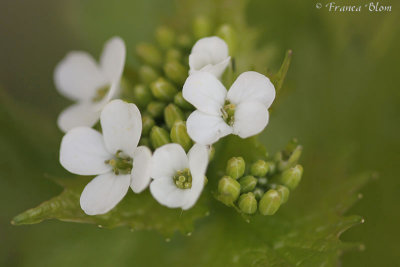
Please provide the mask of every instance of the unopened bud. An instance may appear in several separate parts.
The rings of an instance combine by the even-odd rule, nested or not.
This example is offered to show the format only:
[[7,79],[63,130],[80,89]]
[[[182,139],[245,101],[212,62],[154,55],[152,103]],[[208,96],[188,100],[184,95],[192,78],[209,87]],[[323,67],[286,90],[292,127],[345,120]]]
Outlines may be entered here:
[[285,149],[282,151],[277,153],[275,157],[275,161],[277,162],[277,166],[279,171],[283,171],[296,165],[301,155],[302,151],[302,146],[299,145],[297,139],[292,139],[287,145]]
[[175,42],[175,35],[174,31],[170,28],[165,26],[160,26],[156,31],[156,39],[159,44],[162,48],[168,48],[172,46]]
[[269,165],[263,160],[259,160],[257,161],[251,165],[250,171],[252,175],[259,177],[262,177],[266,175],[269,169]]
[[160,76],[158,72],[152,67],[148,65],[142,65],[139,69],[139,77],[142,82],[147,85],[151,83],[157,79]]
[[164,78],[160,77],[150,85],[151,91],[155,98],[156,98],[161,101],[170,102],[173,100],[175,95],[178,91],[176,87],[166,80]]
[[193,106],[183,98],[182,92],[178,92],[175,96],[174,99],[174,103],[179,107],[185,110],[189,110],[193,109]]
[[186,50],[190,50],[192,48],[193,44],[192,38],[189,35],[185,34],[181,34],[183,35],[179,35],[177,39],[177,43],[179,47]]
[[184,121],[179,121],[175,122],[171,130],[170,136],[172,141],[173,142],[179,144],[183,147],[185,151],[188,151],[191,147],[193,143],[188,134],[187,131],[186,125]]
[[281,197],[277,190],[271,189],[264,194],[259,203],[259,210],[262,215],[274,215],[279,208],[281,203]]
[[227,44],[229,48],[229,55],[235,55],[235,53],[237,45],[237,35],[234,29],[231,25],[227,24],[224,24],[220,26],[217,31],[217,36],[218,36],[224,40]]
[[243,176],[245,169],[245,162],[243,158],[241,157],[233,157],[227,161],[226,174],[234,179],[237,179]]
[[281,185],[277,185],[275,189],[280,195],[281,197],[281,204],[283,204],[287,202],[289,197],[290,193],[289,189],[285,186]]
[[155,124],[155,123],[154,119],[150,116],[146,114],[145,113],[142,117],[142,136],[147,136],[150,132],[150,131]]
[[148,104],[152,99],[153,98],[149,88],[146,86],[142,84],[138,84],[133,88],[133,92],[134,102],[136,104],[141,108],[143,108],[147,106]]
[[291,190],[295,189],[298,185],[301,179],[303,171],[303,167],[300,165],[296,165],[296,166],[286,170],[282,173],[279,180],[280,182]]
[[215,147],[212,145],[208,145],[208,152],[209,158],[209,162],[212,161],[215,155]]
[[218,184],[218,189],[219,197],[218,197],[224,204],[228,205],[232,205],[236,200],[239,196],[240,192],[240,184],[234,179],[228,176],[223,176],[220,180]]
[[154,45],[146,43],[143,43],[136,46],[136,52],[138,56],[143,62],[152,66],[159,67],[161,66],[163,61],[161,52],[157,49]]
[[261,188],[258,187],[254,189],[253,193],[258,201],[259,200],[260,200],[264,194],[266,192]]
[[182,121],[185,119],[184,116],[183,112],[175,105],[173,104],[169,104],[164,110],[164,119],[169,130],[170,129],[171,129],[175,122],[178,121]]
[[258,180],[258,184],[261,186],[266,186],[268,182],[268,178],[264,177],[259,177]]
[[241,178],[240,178],[239,182],[241,186],[241,191],[242,193],[246,193],[254,190],[257,184],[257,180],[254,176],[250,175],[248,175]]
[[149,115],[156,119],[160,118],[163,116],[163,112],[166,105],[165,103],[154,101],[152,101],[147,105],[147,109],[146,109]]
[[154,125],[150,132],[150,140],[153,148],[155,149],[171,142],[169,136],[168,132],[164,129],[160,127]]
[[246,214],[254,214],[257,210],[257,201],[253,193],[252,192],[248,192],[250,193],[243,194],[239,197],[238,204],[240,210]]
[[167,62],[172,61],[180,61],[182,58],[182,54],[179,50],[175,48],[173,48],[169,49],[166,53],[166,60]]
[[139,145],[144,146],[151,148],[151,143],[149,139],[150,138],[144,137],[142,137],[139,142]]
[[212,32],[212,26],[211,22],[208,18],[203,16],[196,17],[193,23],[193,32],[196,39],[199,39],[205,37],[210,36]]
[[165,64],[163,68],[166,75],[168,79],[169,79],[175,83],[181,85],[183,84],[188,76],[188,71],[182,64],[177,61],[170,61]]
[[268,173],[266,174],[271,175],[275,174],[276,170],[276,166],[275,162],[271,161],[268,161],[266,162],[268,166]]

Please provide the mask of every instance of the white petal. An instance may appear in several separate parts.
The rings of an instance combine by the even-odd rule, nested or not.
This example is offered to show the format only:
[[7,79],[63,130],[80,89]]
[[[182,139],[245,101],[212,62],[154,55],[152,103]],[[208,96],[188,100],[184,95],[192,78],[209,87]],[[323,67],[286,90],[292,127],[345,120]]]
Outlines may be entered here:
[[199,110],[205,113],[213,115],[220,115],[222,111],[220,111],[224,104],[226,95],[226,90],[222,83],[214,76],[212,74],[205,72],[198,72],[189,76],[185,82],[182,93],[184,98],[193,105]]
[[136,193],[140,193],[148,186],[150,182],[151,160],[152,155],[150,149],[144,146],[139,146],[136,150],[133,159],[133,167],[131,175],[132,176],[131,185],[132,190]]
[[99,132],[87,127],[77,127],[66,133],[61,142],[60,155],[60,162],[63,167],[72,173],[82,175],[94,175],[106,173],[111,170],[111,166],[104,163],[112,157],[106,150],[102,136]]
[[153,197],[161,204],[170,208],[175,208],[182,207],[185,202],[185,191],[189,191],[187,190],[177,188],[173,181],[173,177],[164,177],[164,178],[153,180],[150,185],[150,191]]
[[109,81],[114,82],[120,80],[123,70],[125,64],[126,50],[124,41],[119,37],[114,37],[105,43],[100,61],[101,68],[107,77]]
[[56,87],[60,93],[64,95],[64,96],[73,100],[91,100],[95,95],[97,89],[103,86],[107,85],[107,80],[103,73],[94,60],[88,53],[75,51],[67,54],[67,56],[56,66],[54,74],[54,79]]
[[130,175],[116,175],[110,171],[109,173],[103,174],[96,177],[88,184],[87,184],[82,193],[80,199],[80,204],[82,209],[86,214],[91,215],[95,215],[102,214],[106,213],[115,207],[123,198],[126,194],[129,188],[130,180],[131,179]]
[[207,72],[212,74],[218,78],[220,78],[224,72],[227,66],[229,65],[230,61],[230,57],[229,57],[215,65],[207,65],[200,70],[200,71]]
[[208,53],[202,52],[199,52],[195,53],[191,53],[189,56],[189,64],[190,68],[189,73],[191,74],[202,69],[206,66],[209,65],[213,65],[209,62],[211,62],[211,57]]
[[151,177],[154,179],[161,179],[165,177],[170,177],[171,179],[175,175],[177,171],[182,170],[189,167],[187,155],[181,146],[177,144],[167,144],[155,150],[153,154],[151,168]]
[[232,128],[219,116],[209,115],[199,111],[195,111],[190,114],[187,120],[187,130],[190,137],[196,142],[205,145],[213,144],[221,138],[232,133]]
[[190,172],[194,175],[196,174],[201,175],[205,175],[208,163],[208,151],[206,146],[204,145],[198,144],[194,144],[193,146],[188,153],[189,164]]
[[70,106],[62,111],[59,116],[57,122],[60,129],[64,132],[66,132],[76,127],[83,126],[92,127],[98,121],[100,116],[100,112],[96,106],[91,103],[87,103],[81,102]]
[[259,133],[267,126],[269,118],[268,109],[262,104],[258,102],[245,102],[236,107],[234,116],[235,120],[233,126],[234,134],[238,135],[242,138],[246,138],[255,135]]
[[225,41],[218,37],[214,36],[212,37],[208,37],[198,40],[195,44],[192,49],[191,54],[195,54],[199,53],[199,54],[203,55],[202,58],[197,56],[195,57],[189,58],[189,62],[190,68],[194,68],[195,70],[199,70],[205,66],[209,64],[215,65],[226,59],[228,56],[228,47]]
[[199,197],[203,189],[205,181],[205,176],[206,170],[208,163],[208,151],[205,145],[195,144],[188,153],[190,170],[192,177],[192,185],[191,189],[185,191],[185,203],[182,207],[184,210],[189,209],[195,204]]
[[227,98],[233,103],[237,105],[240,103],[245,102],[256,101],[262,103],[265,107],[269,108],[275,98],[275,89],[273,85],[267,77],[259,73],[253,71],[249,71],[241,74],[236,80],[231,87],[228,92]]
[[107,148],[110,153],[115,154],[118,150],[122,150],[126,154],[133,158],[142,130],[142,123],[140,111],[134,104],[127,103],[121,100],[113,100],[106,105],[101,113],[100,119],[105,143]]

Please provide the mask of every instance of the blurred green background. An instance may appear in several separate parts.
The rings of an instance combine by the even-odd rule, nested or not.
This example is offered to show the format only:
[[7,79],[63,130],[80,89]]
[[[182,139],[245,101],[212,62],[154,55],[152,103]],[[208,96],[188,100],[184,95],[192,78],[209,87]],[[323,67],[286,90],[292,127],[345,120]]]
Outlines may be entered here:
[[[392,5],[392,13],[331,13],[315,8],[316,1],[258,0],[250,2],[246,11],[249,24],[263,31],[261,43],[267,44],[271,51],[271,67],[278,68],[286,49],[293,48],[294,56],[280,102],[273,115],[264,137],[271,151],[276,151],[292,137],[298,137],[305,148],[303,163],[306,171],[304,181],[299,190],[309,187],[316,192],[325,179],[333,179],[338,169],[344,169],[350,174],[370,170],[379,172],[379,179],[370,183],[362,190],[363,198],[349,213],[363,215],[365,224],[352,228],[341,239],[352,242],[361,240],[365,245],[365,252],[349,252],[342,257],[344,266],[396,266],[400,264],[397,256],[400,219],[398,208],[400,201],[400,181],[398,173],[400,156],[400,76],[398,64],[400,60],[400,15],[397,1],[381,3]],[[53,68],[68,50],[87,50],[97,57],[105,40],[114,35],[122,35],[128,46],[129,63],[134,63],[133,46],[140,41],[151,40],[155,27],[174,15],[176,6],[173,1],[158,0],[136,1],[98,1],[2,0],[0,4],[0,99],[0,196],[0,266],[140,266],[162,265],[162,260],[154,255],[154,251],[177,246],[181,237],[175,242],[167,243],[159,234],[152,232],[130,232],[126,229],[103,230],[93,226],[49,221],[37,225],[16,227],[9,224],[13,216],[59,193],[61,189],[48,179],[45,175],[67,176],[58,164],[58,148],[61,135],[55,124],[58,113],[68,104],[55,90],[52,79]],[[43,129],[53,133],[54,138],[44,138],[40,134]],[[24,130],[27,124],[36,126],[29,133]],[[42,147],[47,146],[49,152],[43,153]],[[369,1],[355,1],[363,5]]]

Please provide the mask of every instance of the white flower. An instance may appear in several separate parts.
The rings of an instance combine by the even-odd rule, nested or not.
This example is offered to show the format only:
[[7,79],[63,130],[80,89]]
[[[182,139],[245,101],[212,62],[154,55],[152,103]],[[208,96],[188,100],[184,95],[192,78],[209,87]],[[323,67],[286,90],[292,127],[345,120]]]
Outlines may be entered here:
[[154,180],[150,183],[150,190],[154,198],[161,204],[171,208],[176,208],[180,207],[184,210],[190,209],[195,204],[201,193],[204,186],[206,169],[208,164],[208,152],[205,146],[196,144],[191,148],[187,155],[181,146],[177,144],[167,144],[157,149],[153,154],[151,176]]
[[183,97],[194,106],[198,109],[189,116],[187,123],[187,128],[189,136],[196,142],[205,145],[214,143],[223,137],[232,133],[244,138],[260,133],[267,126],[269,117],[268,110],[275,97],[275,89],[273,85],[267,77],[257,72],[250,71],[242,73],[233,84],[228,92],[220,81],[211,74],[204,72],[200,72],[189,76],[184,85],[183,90]]
[[101,110],[118,92],[119,88],[119,84],[122,74],[125,62],[126,49],[123,40],[118,37],[114,37],[105,44],[100,60],[100,64],[97,63],[90,54],[80,51],[74,51],[69,53],[57,66],[54,73],[54,79],[56,87],[61,94],[77,103],[65,109],[58,117],[58,125],[61,130],[65,132],[75,127],[82,126],[87,126],[91,127],[98,121]]
[[228,47],[224,40],[215,36],[203,38],[197,41],[193,47],[190,55],[189,56],[189,63],[190,69],[189,74],[195,73],[199,71],[203,71],[211,73],[217,77],[220,78],[223,73],[230,62],[230,57],[228,53]]
[[84,188],[80,200],[80,204],[85,213],[89,215],[104,214],[113,208],[126,194],[130,186],[135,193],[141,192],[148,186],[150,179],[151,152],[148,148],[143,146],[137,147],[140,137],[142,128],[142,124],[140,112],[134,104],[129,104],[120,100],[113,100],[106,105],[101,113],[100,118],[103,134],[101,134],[93,129],[88,127],[78,127],[68,131],[62,139],[60,153],[60,162],[63,167],[72,173],[80,175],[98,175]]

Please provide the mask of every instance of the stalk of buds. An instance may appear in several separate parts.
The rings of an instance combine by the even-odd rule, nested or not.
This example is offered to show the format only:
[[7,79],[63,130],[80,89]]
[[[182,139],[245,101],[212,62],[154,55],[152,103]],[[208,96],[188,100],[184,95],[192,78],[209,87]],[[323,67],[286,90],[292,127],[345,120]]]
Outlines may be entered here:
[[250,215],[255,214],[257,210],[263,215],[272,215],[276,213],[282,204],[288,201],[290,192],[297,187],[301,179],[303,171],[302,166],[297,163],[301,153],[301,147],[296,140],[292,140],[283,151],[278,152],[276,156],[272,159],[264,160],[257,160],[248,166],[242,157],[234,157],[228,160],[226,168],[225,176],[221,178],[219,182],[217,199],[229,206],[237,207],[242,213]]

